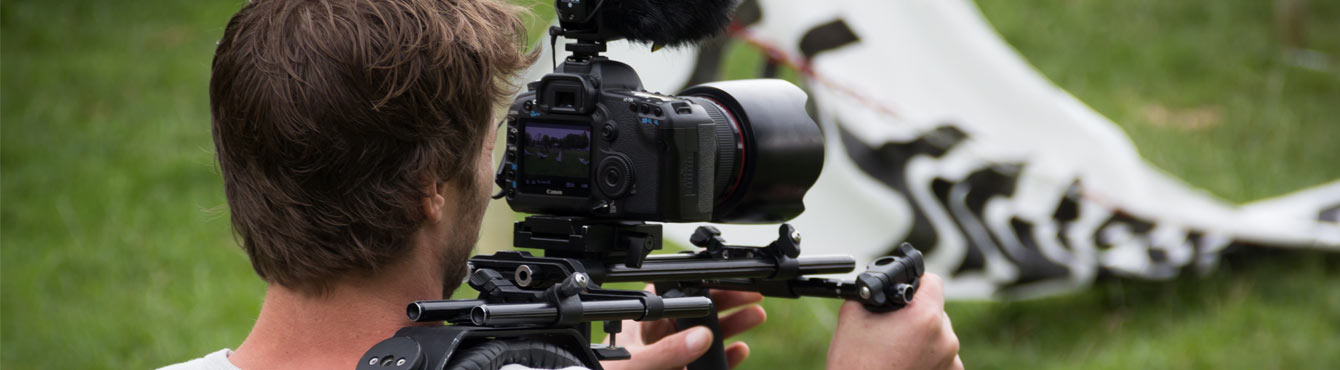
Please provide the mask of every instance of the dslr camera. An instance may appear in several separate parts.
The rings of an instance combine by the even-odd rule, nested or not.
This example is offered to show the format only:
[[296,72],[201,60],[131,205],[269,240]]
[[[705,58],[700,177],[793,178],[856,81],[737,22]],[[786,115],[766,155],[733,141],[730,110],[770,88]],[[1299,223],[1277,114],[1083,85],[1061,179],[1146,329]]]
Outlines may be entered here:
[[[611,35],[599,32],[627,14],[616,13],[621,1],[560,0],[556,3],[562,25],[551,32],[577,41],[567,46],[572,55],[548,75],[533,83],[510,106],[506,120],[506,151],[495,179],[513,210],[526,213],[642,221],[760,223],[788,221],[803,212],[802,196],[818,177],[823,161],[823,135],[805,110],[807,95],[797,87],[783,80],[767,79],[716,82],[693,86],[675,95],[645,91],[636,72],[630,66],[599,55]],[[688,35],[667,35],[659,28],[657,32],[630,30],[637,40],[681,40]],[[722,28],[714,25],[697,25],[708,30]],[[729,1],[709,2],[730,5]]]

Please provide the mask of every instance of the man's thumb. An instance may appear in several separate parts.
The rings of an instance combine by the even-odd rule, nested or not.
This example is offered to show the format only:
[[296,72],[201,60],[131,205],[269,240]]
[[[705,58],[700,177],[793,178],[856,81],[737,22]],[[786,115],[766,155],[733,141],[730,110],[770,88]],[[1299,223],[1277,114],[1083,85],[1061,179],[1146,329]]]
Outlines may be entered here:
[[644,347],[638,352],[633,354],[631,360],[636,362],[639,368],[648,369],[681,369],[704,354],[711,346],[713,335],[710,330],[702,326],[697,326],[663,338],[652,345]]

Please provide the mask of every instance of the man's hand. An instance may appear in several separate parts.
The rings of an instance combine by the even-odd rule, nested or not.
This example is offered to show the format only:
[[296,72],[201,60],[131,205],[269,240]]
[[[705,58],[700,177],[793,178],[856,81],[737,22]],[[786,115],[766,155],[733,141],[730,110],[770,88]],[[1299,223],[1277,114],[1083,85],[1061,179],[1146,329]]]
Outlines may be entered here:
[[940,277],[932,273],[925,273],[913,301],[907,306],[897,311],[873,314],[856,302],[848,301],[841,307],[836,331],[829,348],[827,361],[828,369],[963,369],[963,364],[958,356],[959,342],[952,328],[949,317],[944,311],[943,283]]
[[[623,321],[623,332],[617,334],[617,345],[627,347],[632,356],[630,360],[601,362],[604,368],[614,370],[653,370],[682,369],[707,351],[712,341],[712,332],[705,327],[699,326],[676,332],[672,319],[645,322]],[[762,307],[754,304],[762,300],[763,296],[757,293],[717,290],[712,290],[711,295],[717,310],[723,311],[742,306],[748,306],[720,318],[719,323],[723,335],[729,337],[753,328],[764,322],[767,317]],[[749,347],[743,341],[726,345],[725,352],[729,366],[733,368],[743,361],[749,354]]]

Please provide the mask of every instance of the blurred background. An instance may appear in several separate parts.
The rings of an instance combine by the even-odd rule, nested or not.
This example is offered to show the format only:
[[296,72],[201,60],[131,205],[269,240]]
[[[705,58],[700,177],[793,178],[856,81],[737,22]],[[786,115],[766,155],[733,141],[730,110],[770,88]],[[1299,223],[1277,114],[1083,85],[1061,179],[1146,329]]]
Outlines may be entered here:
[[[207,88],[212,51],[226,21],[244,1],[9,1],[0,3],[0,309],[0,363],[12,368],[155,368],[240,344],[258,313],[264,289],[232,236],[209,131]],[[1340,179],[1340,1],[1016,0],[977,3],[994,28],[1048,78],[1121,126],[1148,160],[1193,185],[1235,203],[1264,198]],[[1009,302],[952,302],[947,306],[962,344],[962,359],[971,368],[1337,368],[1340,358],[1340,256],[1318,252],[1253,250],[1229,254],[1217,270],[1158,283],[1107,279],[1082,292],[1044,299]],[[769,300],[769,323],[743,337],[754,350],[744,369],[821,368],[838,303],[820,300]],[[731,47],[724,78],[754,77],[764,57],[748,47]],[[481,252],[506,247],[506,225],[514,218],[503,204],[493,204]],[[529,0],[536,35],[551,15],[550,2]]]

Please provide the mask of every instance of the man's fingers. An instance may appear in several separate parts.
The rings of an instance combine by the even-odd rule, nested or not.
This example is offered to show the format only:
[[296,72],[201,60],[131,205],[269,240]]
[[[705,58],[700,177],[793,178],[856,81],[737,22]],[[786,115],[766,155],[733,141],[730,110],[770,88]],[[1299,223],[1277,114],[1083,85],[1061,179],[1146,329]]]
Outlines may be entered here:
[[724,290],[712,290],[710,294],[712,300],[718,311],[723,311],[742,306],[761,302],[764,298],[761,293],[753,292],[748,292]]
[[[722,331],[726,337],[732,336],[761,324],[767,318],[761,307],[755,306],[731,314],[721,318]],[[717,311],[725,311],[734,308],[759,303],[765,298],[759,293],[725,290],[712,290],[710,294]],[[659,320],[648,322],[641,322],[638,326],[643,343],[654,343],[675,332],[676,328],[672,320]],[[654,285],[648,284],[644,289],[648,291],[654,291]]]
[[756,327],[766,321],[766,313],[761,306],[751,306],[739,310],[723,317],[719,321],[720,328],[723,336],[727,338]]
[[[741,306],[758,303],[762,301],[764,297],[761,293],[754,292],[712,289],[710,293],[710,297],[718,311],[722,311]],[[644,291],[655,292],[655,288],[653,284],[648,284],[644,287]]]
[[[766,321],[766,311],[760,306],[750,306],[720,317],[720,327],[724,337],[731,337],[755,327]],[[641,338],[644,343],[652,343],[675,332],[674,321],[666,319],[648,322],[643,322],[639,324]]]
[[[618,343],[629,343],[637,338],[641,338],[643,335],[643,323],[631,320],[623,320],[621,324],[623,330],[613,336],[617,336]],[[608,343],[608,336],[606,341]]]
[[[760,306],[750,306],[721,317],[719,323],[723,337],[728,338],[753,328],[766,321],[766,311]],[[640,323],[642,343],[653,343],[673,333],[675,329],[673,321],[667,319]]]
[[941,316],[944,318],[942,320],[941,335],[944,336],[953,354],[957,355],[960,349],[960,343],[952,327],[952,323],[947,313]]
[[725,348],[725,351],[729,368],[735,368],[747,358],[750,352],[749,346],[743,342],[737,342],[729,345]]
[[952,360],[948,362],[948,369],[962,369],[963,367],[961,359],[958,353],[960,349],[960,343],[952,328],[952,323],[947,314],[943,314],[941,320],[940,335],[943,341],[941,345],[946,356],[952,356]]
[[675,332],[675,327],[674,322],[670,319],[664,319],[646,322],[641,322],[641,335],[642,343],[648,344],[653,343]]
[[919,287],[915,293],[914,304],[918,302],[924,302],[930,305],[937,311],[943,311],[944,303],[943,281],[939,275],[929,272],[927,272],[921,277]]
[[[952,326],[952,322],[950,318],[947,313],[942,315],[941,324],[941,334],[946,336],[950,339],[957,343],[957,338]],[[957,346],[955,346],[955,353],[957,353]]]
[[653,344],[640,348],[633,353],[631,361],[636,363],[636,368],[649,370],[658,369],[678,369],[682,368],[705,353],[712,344],[712,332],[705,327],[699,326],[665,337]]

